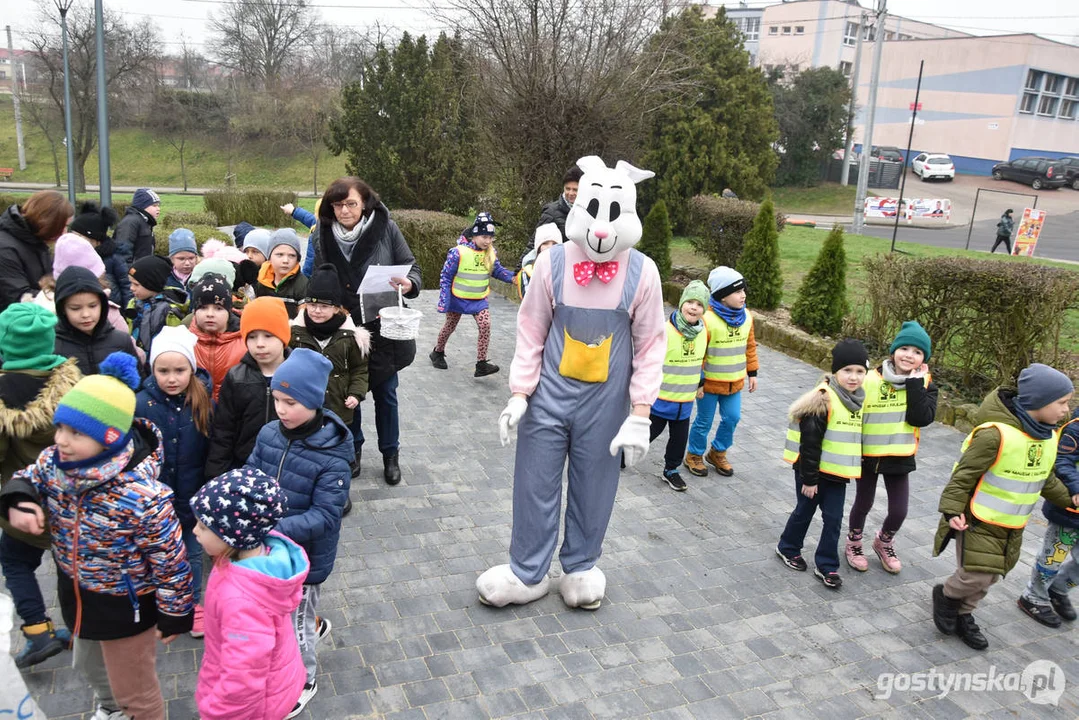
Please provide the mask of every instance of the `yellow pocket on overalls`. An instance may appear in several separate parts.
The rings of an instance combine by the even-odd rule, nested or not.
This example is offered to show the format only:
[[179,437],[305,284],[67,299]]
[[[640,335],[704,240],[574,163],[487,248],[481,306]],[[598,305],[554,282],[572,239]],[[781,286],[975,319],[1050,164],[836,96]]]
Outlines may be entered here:
[[590,345],[574,339],[564,327],[564,347],[559,368],[560,375],[568,378],[590,383],[598,383],[605,382],[608,378],[611,345],[613,336],[609,336],[599,343]]

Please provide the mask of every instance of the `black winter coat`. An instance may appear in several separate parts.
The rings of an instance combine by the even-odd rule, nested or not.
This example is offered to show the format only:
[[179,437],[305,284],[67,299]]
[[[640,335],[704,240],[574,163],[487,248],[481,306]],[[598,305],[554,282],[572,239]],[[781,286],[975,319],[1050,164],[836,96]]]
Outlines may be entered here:
[[153,229],[157,220],[145,212],[129,206],[117,226],[113,235],[113,240],[116,245],[117,251],[129,267],[137,259],[154,254],[155,244]]
[[[213,427],[205,469],[206,478],[211,479],[232,469],[240,468],[245,464],[253,449],[259,432],[264,425],[278,419],[274,406],[268,377],[264,376],[250,353],[245,353],[239,364],[229,370],[221,385],[218,403],[215,409]],[[286,346],[285,357],[292,352]]]
[[36,293],[40,289],[39,280],[51,272],[51,260],[48,246],[34,235],[17,205],[11,205],[0,217],[0,313],[11,304],[19,302],[24,293]]
[[328,262],[335,266],[344,291],[345,308],[349,310],[355,324],[362,325],[371,332],[372,348],[369,358],[369,385],[374,388],[414,361],[416,352],[416,341],[396,341],[383,338],[380,333],[380,321],[375,319],[363,324],[359,298],[356,292],[370,265],[412,265],[408,275],[412,287],[405,297],[410,299],[418,297],[422,281],[420,269],[411,250],[397,225],[390,217],[385,205],[380,202],[370,210],[371,219],[361,235],[351,259],[347,259],[339,247],[330,227],[323,227],[321,223],[313,229],[311,237],[315,242],[314,268]]
[[562,234],[563,242],[567,241],[565,233],[565,224],[570,210],[570,206],[562,195],[558,199],[547,204],[543,207],[537,226],[551,223],[555,223]]
[[110,239],[107,241],[99,244],[96,249],[106,268],[106,276],[112,290],[111,300],[116,303],[123,309],[133,297],[131,290],[128,272],[129,268],[123,257],[118,252],[114,240]]
[[[931,382],[926,387],[924,378],[911,378],[906,381],[907,403],[905,421],[912,426],[918,428],[926,427],[934,423],[938,398],[938,387]],[[916,469],[916,455],[903,457],[893,456],[863,458],[863,468],[881,474],[899,475],[913,473]],[[882,368],[878,367],[878,373]]]
[[[108,320],[108,299],[98,279],[87,269],[73,266],[64,272],[58,280],[54,296],[57,313],[55,354],[75,359],[83,375],[97,374],[101,362],[112,352],[122,352],[137,357],[134,345],[130,335],[120,332]],[[90,335],[71,325],[64,310],[64,302],[74,294],[88,292],[97,295],[101,301],[101,317]]]

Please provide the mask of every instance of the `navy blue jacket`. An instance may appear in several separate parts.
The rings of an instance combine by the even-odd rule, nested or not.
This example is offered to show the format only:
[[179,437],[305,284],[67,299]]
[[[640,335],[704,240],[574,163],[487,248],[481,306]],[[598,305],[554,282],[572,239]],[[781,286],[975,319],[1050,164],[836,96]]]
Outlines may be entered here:
[[350,466],[354,458],[353,440],[350,432],[341,419],[331,411],[325,410],[322,427],[302,440],[290,440],[283,434],[280,421],[271,422],[261,429],[246,466],[257,469],[277,479],[287,498],[288,507],[285,517],[280,520],[275,529],[304,548],[310,561],[310,569],[304,584],[315,585],[323,583],[332,571],[336,557],[342,513],[348,497],[351,478]]
[[[1079,408],[1073,412],[1072,419],[1062,430],[1058,444],[1058,451],[1054,469],[1056,475],[1066,486],[1069,494],[1074,496],[1079,493],[1079,445]],[[1069,529],[1079,529],[1079,513],[1071,512],[1058,507],[1045,500],[1042,505],[1043,515],[1051,522]]]
[[[185,405],[186,395],[171,397],[158,387],[155,377],[151,375],[144,380],[142,389],[137,394],[136,415],[152,422],[161,432],[164,444],[164,456],[159,480],[172,488],[174,509],[184,530],[192,530],[196,523],[190,504],[191,499],[204,484],[203,470],[209,439],[196,429],[190,407]],[[204,369],[198,369],[196,379],[204,384],[208,394],[212,393],[210,376]]]
[[133,296],[130,288],[129,269],[124,259],[118,252],[114,241],[110,239],[105,242],[99,244],[96,249],[106,268],[106,276],[113,291],[110,299],[122,308],[126,307]]

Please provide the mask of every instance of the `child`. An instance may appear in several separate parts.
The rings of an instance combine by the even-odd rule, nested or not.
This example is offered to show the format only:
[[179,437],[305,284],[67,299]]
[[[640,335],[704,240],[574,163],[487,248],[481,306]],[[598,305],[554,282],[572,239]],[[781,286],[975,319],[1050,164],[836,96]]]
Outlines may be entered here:
[[186,312],[187,297],[174,289],[165,287],[172,267],[167,259],[158,256],[150,255],[136,260],[129,271],[133,299],[126,309],[131,335],[137,345],[149,356],[153,339],[163,327],[180,325]]
[[[746,309],[746,284],[743,276],[732,268],[721,266],[710,271],[708,281],[711,297],[704,319],[709,335],[709,344],[704,372],[704,393],[697,401],[697,415],[692,424],[685,464],[692,474],[703,477],[707,475],[706,461],[722,476],[732,476],[734,471],[726,455],[733,442],[733,436],[741,415],[742,389],[746,386],[751,394],[757,387],[758,363],[752,316]],[[721,418],[707,455],[703,455],[718,406]]]
[[209,371],[212,381],[212,395],[215,402],[219,399],[221,386],[229,370],[238,365],[247,351],[246,344],[240,332],[240,318],[232,312],[232,295],[229,287],[221,276],[208,273],[191,286],[191,304],[193,311],[191,330],[197,340],[195,355],[198,366]]
[[474,377],[484,377],[498,372],[500,368],[487,360],[490,335],[490,316],[488,308],[489,280],[492,275],[503,282],[512,283],[515,276],[498,262],[493,245],[496,226],[490,215],[484,212],[477,215],[472,226],[464,231],[456,247],[449,250],[441,275],[438,311],[446,314],[445,323],[429,356],[435,369],[447,369],[445,346],[463,314],[474,315],[478,327],[477,360]]
[[[76,362],[54,353],[56,315],[33,303],[15,303],[0,313],[0,354],[4,358],[0,380],[0,482],[34,462],[42,451],[51,444],[54,428],[51,420],[59,401],[81,378]],[[22,625],[26,643],[15,659],[16,667],[28,668],[70,647],[71,636],[67,628],[57,628],[46,614],[46,605],[34,574],[51,542],[50,534],[32,535],[14,530],[9,523],[0,518],[0,561],[7,590],[11,594]]]
[[[131,298],[130,284],[128,278],[128,266],[124,259],[117,251],[116,245],[109,235],[109,230],[115,226],[119,219],[112,207],[100,208],[96,202],[86,201],[79,204],[74,218],[69,226],[68,230],[85,238],[92,244],[105,267],[109,285],[112,291],[110,297],[120,308],[126,307]],[[57,277],[59,273],[53,272]]]
[[878,368],[868,372],[864,386],[866,399],[863,407],[862,448],[862,472],[856,483],[856,496],[850,512],[845,554],[848,565],[861,573],[868,569],[868,562],[862,550],[863,529],[867,515],[874,503],[878,475],[883,474],[888,500],[888,511],[881,528],[875,535],[872,546],[885,571],[895,574],[903,568],[894,548],[894,537],[906,517],[909,499],[909,474],[916,469],[915,459],[922,427],[932,424],[935,418],[938,390],[931,380],[926,363],[931,354],[931,339],[917,321],[906,321],[889,348],[890,355]]
[[[307,297],[299,316],[293,321],[290,348],[307,348],[323,355],[332,362],[333,368],[326,390],[324,407],[332,411],[348,425],[352,425],[355,410],[368,391],[368,357],[370,350],[370,333],[363,327],[357,328],[342,305],[342,292],[337,272],[332,264],[324,264],[315,271],[308,285]],[[361,446],[357,445],[355,449],[354,471],[358,470]]]
[[[53,268],[53,277],[58,278],[68,267],[75,266],[87,269],[97,278],[107,297],[107,315],[111,325],[126,334],[127,326],[122,313],[122,307],[113,300],[114,295],[119,297],[119,293],[115,293],[111,286],[105,265],[89,241],[82,237],[73,233],[66,233],[57,240],[54,251]],[[43,292],[35,299],[39,300],[47,294]],[[55,292],[52,292],[54,304],[51,309],[55,309]]]
[[288,316],[283,300],[268,297],[254,299],[246,308],[241,319],[240,331],[247,349],[239,364],[228,371],[221,385],[204,475],[211,478],[242,466],[247,460],[263,425],[277,419],[270,388],[270,381],[274,373],[291,351],[287,347],[291,336]]
[[205,242],[202,248],[202,260],[195,266],[189,283],[189,287],[206,273],[212,272],[224,277],[232,293],[233,303],[232,312],[238,316],[242,314],[242,310],[246,303],[256,297],[252,284],[256,282],[259,268],[238,248],[226,245],[220,240],[212,239]]
[[300,273],[300,241],[295,231],[290,228],[284,228],[274,231],[268,244],[270,250],[269,259],[261,267],[255,289],[257,296],[277,296],[285,301],[290,320],[295,318],[306,293],[308,279]]
[[145,379],[136,399],[136,416],[152,422],[161,432],[164,442],[160,481],[173,490],[173,506],[181,526],[183,539],[192,573],[195,607],[191,637],[201,637],[203,632],[203,609],[201,603],[202,566],[199,545],[193,533],[195,523],[190,501],[204,482],[203,471],[213,409],[210,394],[210,380],[205,370],[197,369],[195,357],[196,338],[188,329],[181,327],[164,327],[154,342],[150,360],[151,375]]
[[243,239],[241,248],[247,257],[259,267],[268,261],[270,253],[271,232],[262,228],[253,228],[247,232]]
[[978,423],[962,444],[962,453],[941,496],[938,509],[942,514],[934,544],[934,557],[943,551],[952,537],[956,539],[957,570],[942,584],[935,585],[932,594],[934,622],[942,634],[955,634],[973,649],[984,650],[989,645],[972,614],[991,586],[1014,567],[1019,560],[1023,530],[1039,496],[1064,510],[1079,503],[1079,495],[1069,496],[1067,487],[1053,474],[1058,432],[1054,426],[1067,417],[1074,387],[1067,375],[1037,362],[1022,370],[1018,379],[1018,389],[997,388],[984,399],[975,418]]
[[195,236],[191,230],[186,228],[178,228],[169,235],[169,257],[172,267],[171,271],[166,282],[166,288],[172,289],[186,296],[188,291],[188,281],[195,266],[199,260]]
[[292,710],[304,687],[305,670],[290,615],[298,608],[309,563],[301,546],[272,530],[286,510],[286,497],[275,479],[252,469],[239,469],[209,481],[197,494],[192,504],[197,521],[194,532],[206,555],[216,558],[208,586],[205,620],[206,637],[195,697],[201,720],[279,720]]
[[37,535],[45,531],[43,505],[47,510],[52,536],[59,604],[65,621],[75,637],[75,665],[99,688],[101,671],[91,659],[101,653],[109,690],[125,716],[149,720],[165,718],[165,707],[155,668],[155,638],[160,638],[166,643],[191,629],[193,616],[192,579],[169,489],[157,480],[162,460],[162,437],[150,422],[133,418],[138,377],[136,359],[116,352],[101,363],[101,374],[84,377],[61,400],[55,412],[55,446],[43,450],[36,463],[19,472],[0,491],[0,514],[19,530]]
[[709,337],[702,318],[709,300],[708,288],[703,282],[696,280],[688,283],[681,296],[678,309],[669,316],[666,327],[667,351],[663,369],[663,378],[658,398],[651,408],[650,442],[661,434],[666,425],[670,427],[662,477],[673,490],[684,491],[688,488],[678,471],[686,448],[694,399],[703,393],[702,373]]
[[108,299],[100,282],[90,270],[76,266],[65,268],[56,280],[55,305],[58,322],[56,330],[55,349],[56,354],[74,359],[83,375],[92,375],[98,372],[100,362],[114,352],[122,352],[136,357],[136,348],[128,332],[117,330],[109,321],[107,310]]
[[783,458],[795,467],[796,505],[787,522],[776,549],[777,556],[791,569],[805,572],[807,565],[801,554],[805,536],[818,507],[821,511],[823,527],[815,555],[815,574],[828,589],[839,590],[843,581],[839,574],[839,543],[847,482],[860,476],[862,411],[865,393],[862,387],[868,367],[868,353],[860,341],[843,340],[832,349],[832,375],[796,401],[790,408],[790,420]]
[[271,386],[279,420],[262,427],[246,466],[276,477],[288,499],[287,512],[277,525],[277,531],[303,546],[311,563],[299,607],[294,616],[295,629],[306,670],[306,681],[299,700],[288,717],[298,716],[317,691],[315,645],[330,630],[329,621],[322,617],[316,623],[316,612],[321,586],[332,571],[336,556],[342,512],[348,499],[353,457],[351,432],[332,411],[322,409],[332,364],[328,359],[308,349],[298,348],[273,374]]
[[[1076,546],[1079,539],[1079,514],[1069,509],[1063,510],[1048,502],[1042,504],[1042,512],[1049,523],[1026,589],[1017,601],[1020,608],[1038,622],[1051,627],[1060,627],[1062,620],[1070,622],[1076,620],[1076,612],[1068,596],[1071,588],[1079,584],[1079,551]],[[1055,474],[1065,485],[1069,494],[1075,497],[1079,492],[1079,408],[1061,431],[1054,468]]]
[[547,223],[536,228],[534,236],[534,248],[522,260],[522,267],[515,279],[515,283],[518,290],[519,299],[523,300],[529,282],[533,273],[535,261],[541,253],[557,244],[562,244],[562,235],[556,223]]

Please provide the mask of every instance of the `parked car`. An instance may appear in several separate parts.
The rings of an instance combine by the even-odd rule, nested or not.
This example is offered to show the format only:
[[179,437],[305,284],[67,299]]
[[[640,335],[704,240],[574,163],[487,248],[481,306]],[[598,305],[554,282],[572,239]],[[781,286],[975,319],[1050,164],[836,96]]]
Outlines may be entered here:
[[1059,160],[1064,166],[1066,184],[1070,185],[1074,190],[1079,190],[1079,157],[1064,157]]
[[913,172],[924,181],[936,178],[948,180],[954,180],[955,174],[955,168],[952,160],[947,154],[929,153],[921,153],[912,160],[911,165]]
[[1031,185],[1035,190],[1046,188],[1052,189],[1062,187],[1066,181],[1064,164],[1058,160],[1036,157],[1026,157],[1000,163],[994,166],[992,170],[992,175],[995,180],[1007,179]]
[[901,163],[905,161],[902,153],[898,148],[891,146],[873,146],[871,150],[871,157]]

